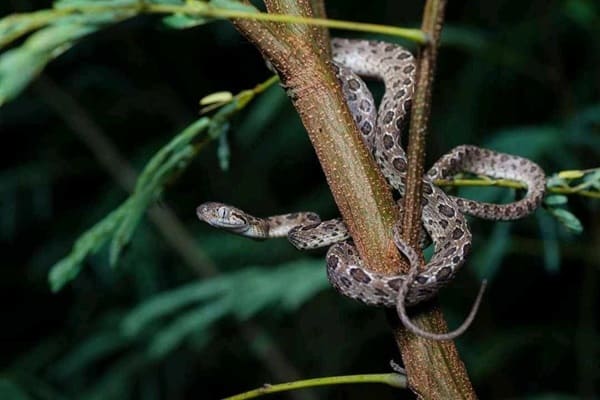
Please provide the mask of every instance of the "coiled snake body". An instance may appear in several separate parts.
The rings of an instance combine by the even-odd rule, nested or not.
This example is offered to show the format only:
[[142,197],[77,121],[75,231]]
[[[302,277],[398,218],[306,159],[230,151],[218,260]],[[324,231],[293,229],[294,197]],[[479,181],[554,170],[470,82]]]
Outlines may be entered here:
[[[405,314],[404,305],[412,305],[432,297],[451,280],[464,262],[471,248],[471,235],[463,214],[494,220],[509,220],[521,218],[533,212],[539,205],[544,194],[545,182],[543,170],[530,160],[464,144],[455,148],[436,162],[423,179],[422,222],[434,245],[434,254],[423,269],[419,270],[420,257],[400,239],[400,225],[394,228],[394,243],[412,264],[408,275],[387,276],[370,271],[363,263],[342,220],[338,219],[321,222],[317,214],[305,212],[263,218],[256,218],[237,208],[220,203],[204,203],[197,208],[198,218],[212,225],[239,234],[260,239],[286,236],[299,250],[330,246],[326,256],[328,279],[335,288],[344,295],[369,305],[396,307],[403,322],[410,330],[422,336],[438,339],[449,339],[459,334],[469,325],[477,305],[473,307],[471,314],[462,327],[450,334],[431,334],[413,325]],[[403,196],[406,179],[407,158],[401,144],[401,132],[413,93],[416,68],[412,54],[399,46],[379,41],[332,39],[333,68],[342,86],[343,93],[364,141],[390,185]],[[499,178],[519,180],[527,184],[527,194],[520,200],[507,204],[490,204],[450,196],[434,185],[432,180],[447,178],[464,171]],[[379,79],[385,84],[385,91],[378,112],[370,92],[358,75]],[[423,232],[421,242],[424,247],[428,238]]]

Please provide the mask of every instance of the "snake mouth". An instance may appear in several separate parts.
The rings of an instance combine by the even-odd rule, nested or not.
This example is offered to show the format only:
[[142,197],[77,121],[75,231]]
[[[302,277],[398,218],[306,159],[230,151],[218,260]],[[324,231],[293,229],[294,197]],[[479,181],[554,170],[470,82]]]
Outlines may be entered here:
[[232,230],[239,230],[243,228],[248,224],[244,223],[241,223],[228,221],[218,220],[203,220],[206,222],[210,225],[214,227]]

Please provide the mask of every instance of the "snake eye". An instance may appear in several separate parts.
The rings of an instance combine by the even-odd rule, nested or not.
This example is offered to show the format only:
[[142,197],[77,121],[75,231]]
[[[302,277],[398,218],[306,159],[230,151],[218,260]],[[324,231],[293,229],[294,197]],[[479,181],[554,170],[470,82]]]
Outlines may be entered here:
[[227,216],[227,208],[225,207],[219,207],[217,210],[217,214],[218,218],[223,219],[225,219]]

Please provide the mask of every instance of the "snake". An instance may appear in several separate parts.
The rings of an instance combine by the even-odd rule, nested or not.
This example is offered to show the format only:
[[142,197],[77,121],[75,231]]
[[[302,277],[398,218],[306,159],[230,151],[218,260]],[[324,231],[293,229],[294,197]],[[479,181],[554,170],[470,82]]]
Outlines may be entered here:
[[[430,299],[452,280],[470,253],[472,237],[464,215],[499,221],[515,220],[529,215],[539,207],[545,192],[545,174],[540,166],[528,159],[471,145],[460,145],[441,157],[423,177],[421,248],[433,243],[434,253],[424,266],[421,256],[401,238],[402,232],[399,220],[393,227],[393,238],[395,245],[408,260],[410,267],[408,273],[387,275],[370,270],[362,260],[342,219],[322,221],[316,212],[297,212],[262,218],[256,217],[234,206],[218,202],[203,203],[195,210],[199,219],[211,225],[243,236],[259,239],[286,237],[297,248],[303,250],[329,246],[326,256],[327,277],[333,287],[343,295],[369,305],[395,308],[402,322],[408,330],[420,336],[436,340],[450,340],[461,334],[471,323],[478,307],[485,285],[483,284],[468,316],[460,327],[451,332],[441,334],[425,331],[410,321],[405,308]],[[332,57],[331,66],[340,84],[343,95],[362,139],[391,188],[398,192],[397,207],[401,210],[407,173],[407,157],[402,145],[402,132],[406,125],[414,90],[417,69],[414,56],[401,46],[381,41],[333,38],[331,42]],[[487,203],[449,195],[433,183],[436,179],[448,179],[462,172],[520,181],[528,187],[521,199],[505,204]],[[378,109],[370,91],[361,77],[383,81],[385,90]]]

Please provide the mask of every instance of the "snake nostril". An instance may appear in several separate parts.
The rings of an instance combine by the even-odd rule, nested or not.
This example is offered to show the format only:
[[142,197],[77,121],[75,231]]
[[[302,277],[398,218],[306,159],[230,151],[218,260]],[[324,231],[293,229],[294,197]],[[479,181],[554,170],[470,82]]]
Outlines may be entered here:
[[204,220],[207,212],[207,208],[205,205],[201,205],[196,208],[196,213],[199,218],[199,219]]

